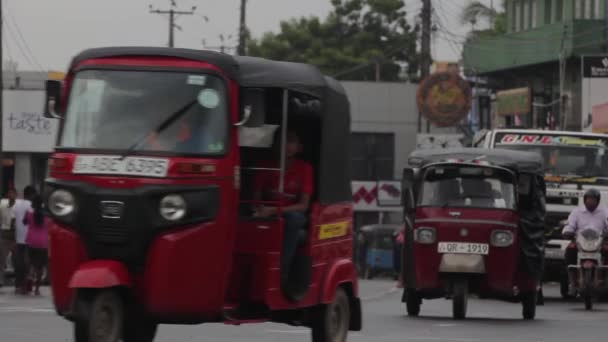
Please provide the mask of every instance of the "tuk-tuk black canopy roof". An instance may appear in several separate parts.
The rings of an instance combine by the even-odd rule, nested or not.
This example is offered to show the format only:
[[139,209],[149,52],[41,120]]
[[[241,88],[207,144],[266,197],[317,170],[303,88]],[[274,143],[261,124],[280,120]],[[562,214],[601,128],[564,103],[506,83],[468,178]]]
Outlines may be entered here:
[[498,166],[525,173],[544,174],[544,162],[542,158],[538,153],[497,149],[467,148],[458,148],[456,149],[443,149],[421,150],[414,151],[410,156],[408,160],[409,164],[414,167],[423,167],[428,164],[453,160],[471,161],[476,160],[485,161],[493,165]]
[[338,82],[322,74],[319,69],[312,65],[300,63],[274,61],[261,58],[241,56],[233,56],[212,51],[174,48],[152,47],[109,47],[85,50],[73,59],[69,69],[71,69],[85,60],[90,59],[130,56],[155,56],[181,58],[209,63],[221,68],[226,75],[235,80],[243,87],[280,88],[306,93],[318,97],[322,97],[324,90],[329,88],[344,94],[344,90]]
[[85,50],[72,59],[70,71],[84,61],[90,59],[146,56],[180,58],[208,63],[217,66],[230,78],[236,81],[243,88],[279,88],[307,94],[318,98],[323,104],[319,117],[321,121],[320,136],[318,140],[320,144],[320,154],[317,189],[319,201],[324,204],[352,201],[350,163],[350,105],[344,89],[339,82],[322,74],[318,68],[308,64],[274,61],[260,58],[229,55],[211,51],[156,47],[110,47]]

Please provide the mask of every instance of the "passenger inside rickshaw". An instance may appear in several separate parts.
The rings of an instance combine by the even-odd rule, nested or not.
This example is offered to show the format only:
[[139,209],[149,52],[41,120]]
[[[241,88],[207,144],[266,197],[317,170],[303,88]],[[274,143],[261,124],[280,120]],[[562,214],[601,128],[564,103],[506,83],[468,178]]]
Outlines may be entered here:
[[[241,208],[240,212],[242,220],[278,220],[279,205],[285,224],[283,250],[281,261],[282,277],[283,285],[287,282],[292,283],[290,276],[300,272],[299,265],[298,250],[308,242],[308,227],[311,204],[315,201],[316,191],[315,187],[317,174],[315,166],[319,157],[320,119],[313,113],[302,111],[295,103],[295,97],[303,95],[291,92],[288,121],[288,128],[286,133],[284,186],[283,193],[279,192],[282,130],[282,90],[266,89],[263,101],[256,100],[258,123],[255,128],[242,127],[240,134],[241,168]],[[297,276],[292,282],[298,282]],[[306,285],[308,280],[304,278]]]
[[485,180],[481,180],[476,178],[463,178],[461,183],[463,191],[462,195],[460,197],[461,202],[464,206],[481,207],[495,207],[494,194],[492,184]]

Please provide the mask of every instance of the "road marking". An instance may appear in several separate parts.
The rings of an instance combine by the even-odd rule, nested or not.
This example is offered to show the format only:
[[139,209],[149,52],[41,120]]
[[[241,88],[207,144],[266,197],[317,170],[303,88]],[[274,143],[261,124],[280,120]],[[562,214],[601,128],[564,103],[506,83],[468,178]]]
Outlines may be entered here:
[[464,342],[477,342],[481,341],[479,339],[461,338],[457,338],[437,337],[407,337],[408,342],[409,341],[443,341]]
[[53,313],[56,311],[51,308],[43,308],[21,307],[1,307],[0,309],[0,313]]
[[310,333],[310,330],[281,330],[271,329],[267,329],[264,331],[268,333],[287,334],[306,334]]
[[435,326],[442,327],[454,327],[459,325],[457,324],[435,324]]
[[394,287],[390,289],[389,290],[371,295],[364,297],[360,298],[364,301],[368,301],[381,298],[383,297],[399,291],[400,289]]

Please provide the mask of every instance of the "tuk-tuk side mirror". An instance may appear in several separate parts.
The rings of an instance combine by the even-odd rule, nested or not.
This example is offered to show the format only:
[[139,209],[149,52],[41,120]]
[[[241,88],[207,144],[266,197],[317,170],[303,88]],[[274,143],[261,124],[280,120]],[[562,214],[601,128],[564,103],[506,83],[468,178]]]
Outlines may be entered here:
[[58,119],[62,119],[61,110],[61,105],[60,101],[61,95],[61,82],[56,80],[46,80],[46,95],[45,102],[44,117],[49,118]]
[[403,171],[401,189],[402,187],[402,198],[401,202],[404,207],[404,212],[410,212],[414,210],[416,205],[415,197],[415,187],[416,173],[413,168],[405,168]]
[[242,102],[243,104],[241,112],[241,121],[235,124],[235,126],[243,126],[253,128],[263,127],[266,119],[266,93],[264,89],[260,88],[245,88],[242,97]]

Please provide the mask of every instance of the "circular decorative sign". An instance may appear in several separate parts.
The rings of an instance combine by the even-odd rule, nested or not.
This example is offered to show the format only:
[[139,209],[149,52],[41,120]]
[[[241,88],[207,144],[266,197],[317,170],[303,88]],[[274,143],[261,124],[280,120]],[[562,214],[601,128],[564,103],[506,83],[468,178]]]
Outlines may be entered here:
[[431,122],[436,125],[442,127],[454,126],[467,116],[471,108],[472,92],[468,82],[463,79],[456,73],[444,72],[440,72],[427,77],[419,86],[417,92],[417,103],[419,111]]

